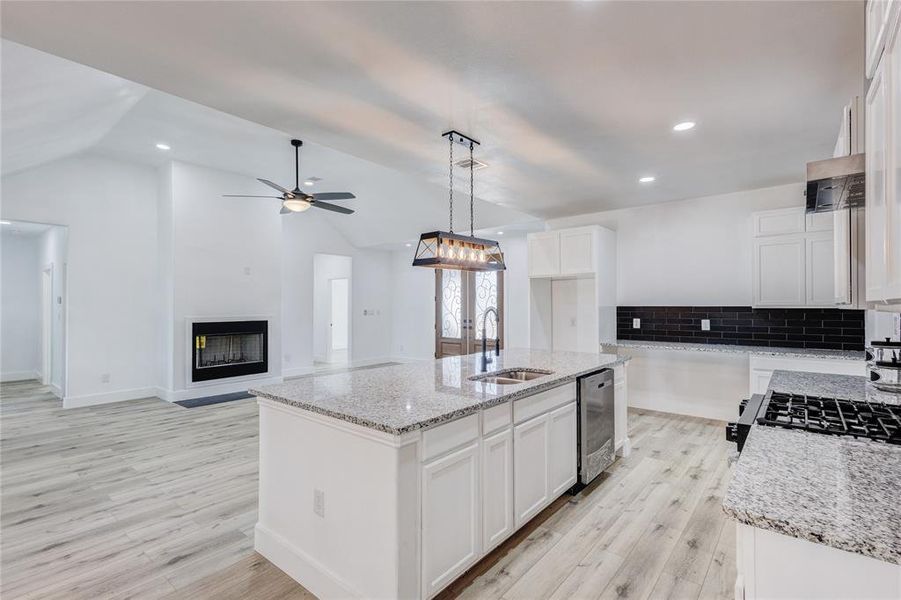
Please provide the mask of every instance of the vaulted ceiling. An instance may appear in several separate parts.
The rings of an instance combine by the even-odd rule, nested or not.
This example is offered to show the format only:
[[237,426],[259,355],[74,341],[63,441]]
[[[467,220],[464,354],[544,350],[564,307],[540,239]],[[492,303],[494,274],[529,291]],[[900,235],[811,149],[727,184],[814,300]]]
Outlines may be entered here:
[[[3,2],[2,36],[286,132],[302,132],[320,144],[437,183],[445,177],[441,131],[454,127],[482,140],[478,156],[491,166],[480,174],[479,195],[485,200],[549,217],[767,186],[802,179],[806,161],[830,156],[837,132],[841,107],[863,88],[863,2],[575,2],[571,3],[347,2],[30,2]],[[676,135],[671,125],[687,118],[699,124],[694,130]],[[658,178],[653,185],[638,185],[637,178],[650,173]]]

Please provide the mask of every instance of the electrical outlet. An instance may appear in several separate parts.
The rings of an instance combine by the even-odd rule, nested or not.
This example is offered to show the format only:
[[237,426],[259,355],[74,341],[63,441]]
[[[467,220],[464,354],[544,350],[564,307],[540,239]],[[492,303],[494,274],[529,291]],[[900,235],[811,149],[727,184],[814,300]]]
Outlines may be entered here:
[[313,510],[315,514],[323,518],[324,518],[324,492],[318,489],[314,489],[314,501]]
[[635,329],[639,329],[640,327],[640,318],[633,318],[632,324],[632,328]]
[[109,383],[110,381],[110,374],[108,373],[102,373],[100,377],[101,383]]
[[710,329],[710,320],[708,319],[702,319],[701,322],[701,330],[704,331],[709,331]]

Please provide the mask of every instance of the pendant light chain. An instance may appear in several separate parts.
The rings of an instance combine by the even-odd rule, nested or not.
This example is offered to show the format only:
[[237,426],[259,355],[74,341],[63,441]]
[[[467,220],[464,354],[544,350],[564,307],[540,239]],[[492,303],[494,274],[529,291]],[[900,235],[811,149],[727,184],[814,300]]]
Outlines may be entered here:
[[453,234],[453,192],[454,188],[453,171],[453,136],[449,136],[449,191],[450,189],[449,198],[449,232]]
[[470,224],[471,230],[470,235],[474,238],[474,213],[473,209],[474,201],[474,180],[473,173],[474,169],[473,154],[473,144],[471,141],[469,146],[470,154]]

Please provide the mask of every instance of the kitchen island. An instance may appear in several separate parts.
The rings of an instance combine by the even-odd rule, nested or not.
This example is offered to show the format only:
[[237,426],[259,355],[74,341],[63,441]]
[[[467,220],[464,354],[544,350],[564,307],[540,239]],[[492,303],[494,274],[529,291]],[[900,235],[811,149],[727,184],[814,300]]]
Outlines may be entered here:
[[607,354],[510,349],[490,357],[489,372],[517,369],[525,380],[504,385],[487,380],[473,381],[483,373],[480,354],[306,378],[251,390],[260,402],[260,471],[259,518],[255,531],[256,550],[320,598],[427,598],[435,595],[576,483],[576,378],[607,367],[615,372],[615,446],[628,453],[629,441],[626,433],[625,358]]
[[[877,441],[755,424],[750,430],[723,501],[724,511],[738,522],[736,598],[901,598],[901,504],[897,501],[901,483],[901,446]],[[897,395],[880,392],[867,384],[867,377],[801,372],[776,371],[769,383],[769,395],[775,392],[852,400],[858,402],[898,404]]]

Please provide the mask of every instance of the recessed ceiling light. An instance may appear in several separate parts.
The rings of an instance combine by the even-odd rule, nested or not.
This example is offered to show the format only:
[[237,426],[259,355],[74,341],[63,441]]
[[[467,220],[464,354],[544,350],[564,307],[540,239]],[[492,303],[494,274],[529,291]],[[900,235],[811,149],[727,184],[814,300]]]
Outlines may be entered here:
[[677,124],[673,127],[673,130],[678,132],[685,131],[689,130],[695,127],[696,123],[691,121],[685,121]]
[[11,223],[10,221],[2,220],[4,221],[0,221],[0,224],[5,225],[10,225]]
[[164,150],[166,151],[171,149],[171,148],[168,144],[162,143],[157,143],[156,146],[157,149]]
[[412,247],[412,243],[406,243],[405,246],[408,247]]
[[653,176],[644,176],[639,179],[640,184],[641,183],[649,183],[654,182],[656,178]]
[[497,231],[497,235],[502,235],[505,233],[502,231]]
[[313,186],[315,182],[311,180],[307,179],[309,180],[306,180],[302,183],[306,186]]

